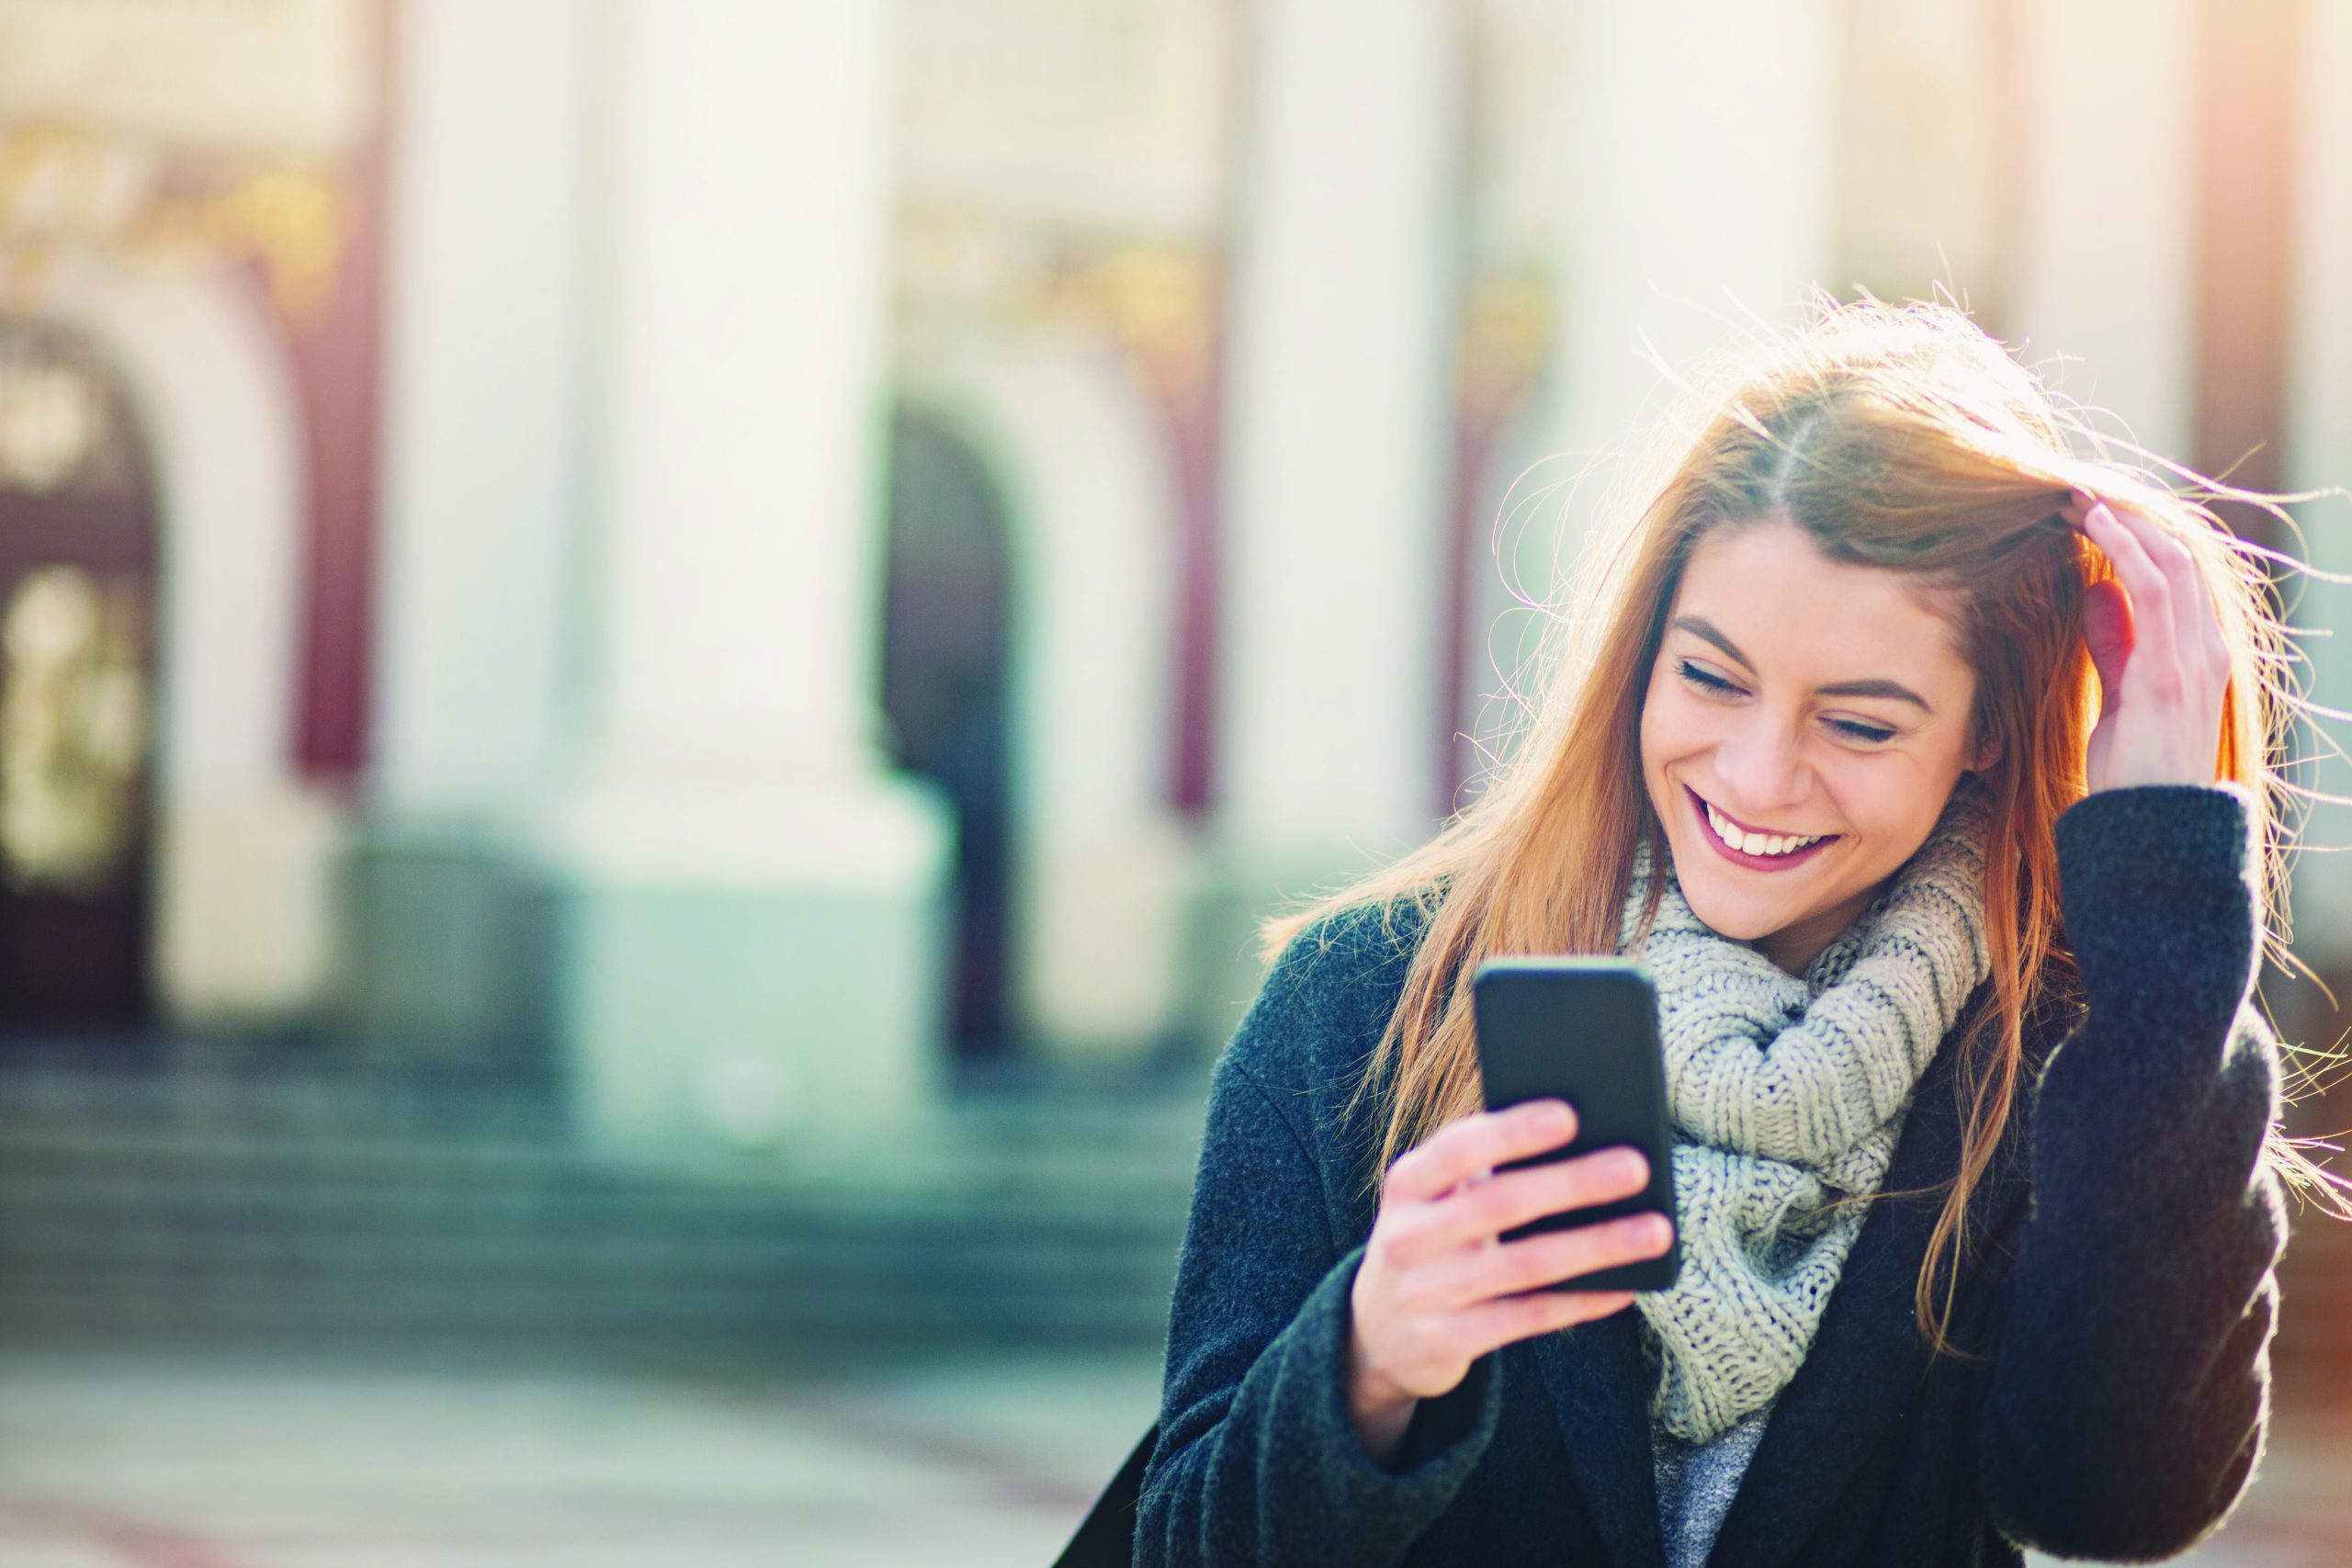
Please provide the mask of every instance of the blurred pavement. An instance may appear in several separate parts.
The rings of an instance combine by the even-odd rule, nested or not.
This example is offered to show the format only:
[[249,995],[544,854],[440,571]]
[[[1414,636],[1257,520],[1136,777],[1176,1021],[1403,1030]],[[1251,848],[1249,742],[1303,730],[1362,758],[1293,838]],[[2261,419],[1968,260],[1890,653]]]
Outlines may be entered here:
[[[516,1368],[418,1373],[413,1366],[359,1370],[112,1354],[0,1359],[0,1564],[7,1568],[741,1568],[842,1563],[1043,1568],[1157,1406],[1157,1358],[1007,1359],[780,1377]],[[2209,1568],[2343,1568],[2352,1558],[2344,1480],[2352,1473],[2352,1413],[2327,1419],[2288,1414],[2253,1494],[2216,1542],[2185,1561]]]

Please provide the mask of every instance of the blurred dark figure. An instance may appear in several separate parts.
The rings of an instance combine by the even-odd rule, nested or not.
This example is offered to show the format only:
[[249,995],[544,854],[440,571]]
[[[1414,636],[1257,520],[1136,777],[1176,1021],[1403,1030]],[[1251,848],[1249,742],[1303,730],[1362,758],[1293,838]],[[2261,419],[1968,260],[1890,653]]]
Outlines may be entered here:
[[957,825],[948,972],[950,1035],[958,1062],[1001,1061],[1011,1053],[1009,1005],[1011,808],[1008,758],[1011,588],[1006,511],[997,486],[971,447],[933,419],[902,410],[893,419],[888,459],[889,518],[882,660],[882,705],[896,763],[937,784],[954,807]]

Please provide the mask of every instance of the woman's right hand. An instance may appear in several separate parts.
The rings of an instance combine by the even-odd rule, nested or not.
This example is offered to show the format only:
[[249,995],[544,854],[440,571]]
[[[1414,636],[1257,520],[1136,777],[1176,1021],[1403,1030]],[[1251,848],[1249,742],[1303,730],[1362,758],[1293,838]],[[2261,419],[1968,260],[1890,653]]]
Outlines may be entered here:
[[1639,1150],[1619,1145],[1495,1176],[1495,1168],[1563,1145],[1576,1135],[1576,1117],[1565,1101],[1544,1099],[1469,1116],[1451,1123],[1398,1159],[1384,1179],[1379,1208],[1351,1292],[1348,1386],[1351,1417],[1367,1452],[1384,1465],[1392,1458],[1418,1402],[1455,1389],[1477,1358],[1510,1342],[1603,1316],[1632,1304],[1633,1291],[1550,1291],[1542,1287],[1603,1269],[1663,1255],[1672,1244],[1671,1222],[1655,1211],[1502,1243],[1499,1234],[1546,1214],[1622,1199],[1647,1187],[1647,1163]]

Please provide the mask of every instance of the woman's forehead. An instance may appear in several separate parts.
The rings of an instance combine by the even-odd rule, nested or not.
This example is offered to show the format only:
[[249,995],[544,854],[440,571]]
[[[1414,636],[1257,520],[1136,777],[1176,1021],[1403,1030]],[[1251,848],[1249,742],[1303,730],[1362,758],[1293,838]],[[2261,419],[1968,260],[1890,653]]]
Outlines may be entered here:
[[1970,677],[1949,609],[1950,597],[1921,579],[1888,569],[1839,561],[1824,554],[1792,524],[1770,523],[1712,531],[1697,544],[1679,581],[1669,616],[1686,631],[1695,620],[1713,633],[1708,642],[1730,641],[1752,667],[1787,665],[1812,672],[1860,660],[1890,668],[1823,673],[1824,680],[1883,676],[1904,681],[1894,667],[1941,682]]

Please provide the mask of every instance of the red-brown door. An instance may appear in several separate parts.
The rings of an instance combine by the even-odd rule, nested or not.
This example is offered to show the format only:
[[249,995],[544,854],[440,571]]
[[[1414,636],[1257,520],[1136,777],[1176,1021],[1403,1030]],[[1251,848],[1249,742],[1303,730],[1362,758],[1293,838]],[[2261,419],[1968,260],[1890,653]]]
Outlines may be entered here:
[[105,367],[71,339],[0,320],[0,1028],[12,1032],[137,1025],[150,1015],[149,942],[157,525],[148,465],[125,399]]

